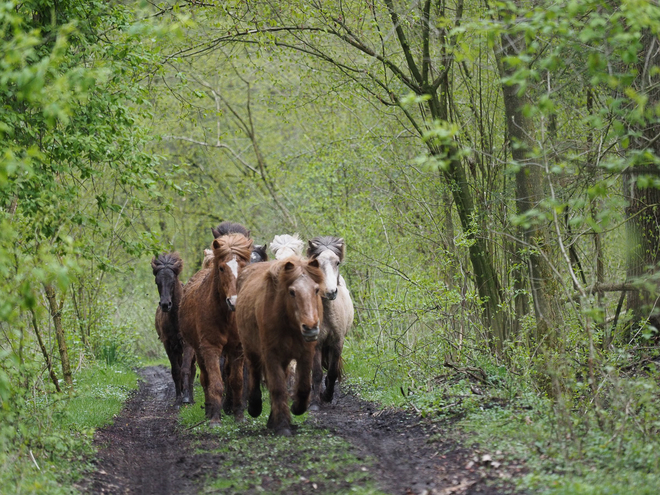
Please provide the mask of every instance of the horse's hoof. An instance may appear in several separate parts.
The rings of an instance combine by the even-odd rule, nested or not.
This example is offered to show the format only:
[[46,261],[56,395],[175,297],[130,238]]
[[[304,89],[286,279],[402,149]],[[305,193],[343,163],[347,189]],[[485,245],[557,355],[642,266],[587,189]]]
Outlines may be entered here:
[[250,403],[248,406],[248,412],[250,416],[255,418],[260,416],[262,412],[262,405],[261,403],[257,404]]
[[297,415],[301,415],[307,411],[308,407],[307,403],[301,403],[294,401],[291,406],[291,410],[292,414]]
[[218,419],[213,419],[209,421],[209,426],[213,428],[217,428],[221,426],[221,421]]
[[184,396],[181,401],[182,404],[192,404],[192,400],[188,396]]
[[275,430],[275,434],[279,436],[290,437],[292,436],[292,433],[289,427],[281,427]]
[[332,402],[333,397],[334,393],[330,394],[328,394],[325,392],[321,394],[321,400],[328,403]]
[[239,411],[241,412],[237,412],[234,414],[234,418],[236,423],[244,423],[245,421],[245,419],[243,411]]
[[320,407],[318,403],[314,402],[315,403],[310,404],[309,408],[307,409],[311,412],[316,412],[320,411]]

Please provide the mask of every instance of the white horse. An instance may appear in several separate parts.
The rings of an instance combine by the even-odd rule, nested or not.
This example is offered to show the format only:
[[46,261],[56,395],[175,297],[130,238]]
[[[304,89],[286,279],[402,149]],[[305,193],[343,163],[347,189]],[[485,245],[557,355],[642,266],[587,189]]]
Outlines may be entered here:
[[280,260],[293,255],[302,256],[302,252],[304,248],[304,243],[297,234],[291,235],[285,234],[283,235],[276,235],[269,246],[271,251],[277,260]]
[[[341,379],[342,369],[341,355],[345,337],[352,325],[354,314],[354,307],[344,279],[339,272],[339,266],[345,255],[345,241],[341,238],[330,236],[318,236],[308,242],[307,256],[311,259],[317,259],[324,274],[326,291],[323,295],[323,316],[312,369],[312,393],[310,411],[319,410],[321,400],[325,402],[331,402],[333,398],[336,379]],[[321,394],[321,384],[323,377],[323,369],[327,370],[326,384],[325,391]]]

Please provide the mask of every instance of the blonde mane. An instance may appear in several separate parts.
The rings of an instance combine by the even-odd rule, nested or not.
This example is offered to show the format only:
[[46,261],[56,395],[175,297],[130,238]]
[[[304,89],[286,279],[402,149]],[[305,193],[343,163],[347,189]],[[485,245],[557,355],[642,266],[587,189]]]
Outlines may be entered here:
[[291,235],[286,234],[282,235],[276,235],[270,244],[269,248],[277,260],[283,259],[293,255],[301,256],[304,248],[304,243],[297,234]]

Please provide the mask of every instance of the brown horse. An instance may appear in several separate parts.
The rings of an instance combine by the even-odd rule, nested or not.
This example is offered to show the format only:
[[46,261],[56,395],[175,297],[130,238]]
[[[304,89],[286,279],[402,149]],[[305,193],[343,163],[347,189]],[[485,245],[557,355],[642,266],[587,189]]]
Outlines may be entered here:
[[307,411],[311,388],[311,370],[322,314],[320,291],[323,285],[323,275],[316,260],[309,261],[293,256],[282,260],[253,264],[246,268],[239,278],[238,286],[239,290],[236,312],[238,330],[249,368],[249,388],[248,413],[255,418],[262,412],[261,381],[264,372],[270,396],[271,410],[267,425],[279,435],[291,436],[291,417],[287,406],[288,396],[286,382],[286,371],[292,359],[297,360],[297,377],[291,413],[299,415]]
[[237,297],[236,281],[239,274],[249,261],[252,245],[252,241],[241,234],[229,234],[213,241],[214,260],[211,266],[193,277],[185,287],[181,304],[180,319],[180,327],[182,336],[194,349],[200,369],[200,380],[204,389],[206,417],[210,419],[212,425],[219,423],[222,406],[222,399],[224,388],[220,366],[220,357],[224,353],[229,362],[228,392],[225,401],[230,404],[237,421],[243,420],[243,407],[240,400],[233,402],[230,397],[241,397],[243,384],[243,354],[236,328],[236,320],[234,311]]
[[[159,305],[156,312],[155,325],[159,338],[163,344],[171,364],[171,373],[175,385],[176,397],[176,404],[192,402],[193,394],[193,382],[195,375],[195,363],[194,352],[191,347],[184,342],[179,331],[179,308],[183,292],[183,285],[178,279],[183,267],[183,261],[177,252],[168,254],[162,254],[152,259],[151,265],[160,297]],[[185,371],[182,367],[183,362],[188,362]]]

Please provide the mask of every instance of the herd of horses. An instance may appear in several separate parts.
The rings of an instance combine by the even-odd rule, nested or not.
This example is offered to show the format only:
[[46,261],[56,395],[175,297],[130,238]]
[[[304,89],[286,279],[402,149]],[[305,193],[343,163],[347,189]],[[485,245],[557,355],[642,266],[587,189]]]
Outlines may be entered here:
[[[278,435],[291,436],[291,412],[297,416],[308,410],[319,410],[322,403],[332,402],[336,381],[341,378],[341,355],[345,337],[352,324],[354,312],[352,301],[339,267],[345,256],[345,243],[341,237],[321,236],[310,239],[304,256],[305,243],[296,235],[276,235],[269,247],[276,259],[268,260],[266,246],[254,245],[249,231],[240,223],[224,222],[211,230],[214,237],[210,249],[205,250],[201,269],[184,285],[179,279],[184,263],[178,253],[162,254],[150,261],[160,297],[155,319],[156,329],[168,356],[178,404],[193,404],[193,386],[197,365],[205,399],[205,414],[211,425],[219,425],[222,411],[243,422],[245,405],[252,418],[262,413],[262,381],[269,390],[271,410],[266,426]],[[293,400],[289,410],[288,403],[291,396]]]

